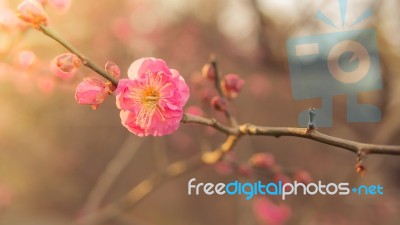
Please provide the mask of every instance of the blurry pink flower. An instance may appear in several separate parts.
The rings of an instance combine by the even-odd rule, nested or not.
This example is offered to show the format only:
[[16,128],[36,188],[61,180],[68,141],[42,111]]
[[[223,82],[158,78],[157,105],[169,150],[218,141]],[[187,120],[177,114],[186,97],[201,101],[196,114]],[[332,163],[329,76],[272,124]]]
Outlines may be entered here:
[[224,176],[232,174],[233,170],[232,165],[229,163],[225,161],[219,161],[221,162],[217,162],[214,166],[215,171],[219,174]]
[[120,75],[120,69],[117,64],[111,61],[108,61],[105,65],[105,69],[108,73],[114,77],[114,78],[119,79]]
[[37,79],[37,86],[41,92],[42,91],[45,94],[50,94],[54,89],[55,83],[53,79],[50,78],[52,77],[41,77]]
[[90,77],[85,79],[77,86],[75,96],[76,101],[80,104],[83,104],[92,105],[93,109],[96,109],[99,104],[103,103],[109,92],[108,89],[107,85],[99,79],[98,79],[94,77]]
[[244,164],[243,164],[239,166],[237,171],[239,175],[244,177],[249,178],[254,176],[254,173],[253,168],[248,165]]
[[261,198],[256,198],[254,201],[253,206],[253,210],[256,216],[262,224],[271,225],[281,225],[285,223],[289,218],[291,215],[291,210],[287,205],[283,204],[277,205],[270,201],[269,199],[263,197]]
[[[291,179],[289,177],[282,173],[279,173],[275,174],[275,175],[273,179],[274,182],[277,183],[280,181],[282,182],[282,184],[290,183],[291,181]],[[286,186],[286,190],[289,191],[291,187],[290,186]]]
[[5,186],[1,185],[0,186],[0,209],[1,209],[10,205],[13,201],[13,191],[9,188]]
[[52,7],[58,10],[63,13],[67,11],[70,8],[71,4],[71,0],[48,0],[48,4]]
[[12,10],[8,9],[0,9],[0,28],[2,28],[8,30],[13,30],[17,28],[21,28],[23,27],[22,23],[23,23],[15,14]]
[[196,106],[191,106],[186,109],[186,113],[198,116],[203,116],[204,114],[203,110],[200,107]]
[[41,25],[47,25],[47,19],[48,21],[47,15],[42,6],[41,3],[36,0],[24,0],[23,2],[18,5],[17,12],[17,16],[22,20],[33,25],[33,26],[37,27]]
[[22,51],[21,53],[20,51],[18,58],[19,64],[23,67],[28,67],[32,65],[35,61],[36,59],[36,55],[31,51]]
[[244,80],[240,79],[239,75],[235,74],[229,74],[225,76],[221,83],[222,83],[222,88],[226,96],[231,99],[235,98],[241,90],[244,84]]
[[133,33],[132,29],[132,25],[130,21],[128,19],[124,18],[119,18],[114,21],[111,28],[112,30],[112,34],[116,36],[116,38],[120,39],[121,41],[128,42],[132,40]]
[[214,96],[211,100],[211,106],[215,109],[219,111],[224,112],[228,109],[228,102],[224,99],[219,96]]
[[169,68],[163,60],[152,58],[142,58],[132,63],[128,71],[128,75],[130,79],[121,79],[116,90],[116,99],[117,106],[121,111],[121,122],[129,131],[139,136],[161,136],[170,134],[174,132],[178,129],[183,113],[183,107],[187,101],[189,96],[189,89],[183,78],[178,71]]
[[75,73],[78,68],[82,65],[82,61],[79,57],[72,53],[66,53],[59,55],[54,58],[54,64],[62,71],[66,73]]
[[71,79],[74,75],[74,73],[63,72],[62,70],[57,67],[54,60],[53,59],[50,63],[50,71],[52,72],[58,77],[64,80],[66,80]]
[[275,160],[273,155],[269,153],[255,153],[250,159],[250,163],[255,166],[261,168],[268,169],[272,168],[275,164]]
[[308,184],[312,182],[312,178],[310,174],[310,173],[306,172],[308,171],[302,170],[298,170],[300,171],[296,171],[293,176],[293,179],[301,183]]
[[215,78],[215,71],[214,66],[210,63],[208,63],[204,65],[202,69],[202,76],[205,78],[212,80]]

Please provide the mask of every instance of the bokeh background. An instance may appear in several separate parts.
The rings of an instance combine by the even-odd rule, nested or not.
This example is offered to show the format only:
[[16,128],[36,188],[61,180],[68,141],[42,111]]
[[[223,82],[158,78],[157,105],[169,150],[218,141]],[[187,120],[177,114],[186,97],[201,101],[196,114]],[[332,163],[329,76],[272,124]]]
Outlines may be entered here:
[[[199,152],[217,147],[224,140],[224,136],[210,129],[194,125],[183,125],[174,135],[158,138],[139,138],[130,133],[120,124],[119,114],[112,96],[94,112],[90,107],[75,104],[74,89],[84,76],[94,76],[93,72],[83,67],[72,79],[62,79],[54,75],[49,68],[50,60],[66,50],[34,29],[23,32],[18,30],[0,29],[0,224],[12,225],[27,224],[53,225],[68,224],[81,215],[92,191],[110,161],[122,150],[127,154],[124,167],[101,202],[103,206],[118,200],[142,180],[169,162],[185,159]],[[223,117],[208,105],[213,94],[212,84],[202,78],[200,72],[211,53],[217,56],[222,74],[237,73],[246,81],[240,96],[230,105],[239,121],[268,126],[297,126],[297,114],[310,106],[320,107],[320,99],[294,101],[291,95],[290,77],[285,44],[290,37],[336,32],[313,17],[320,8],[336,23],[340,23],[338,1],[252,0],[99,0],[94,1],[73,1],[68,9],[47,7],[51,26],[82,51],[101,65],[111,59],[121,67],[123,77],[132,61],[141,57],[152,56],[165,59],[170,67],[179,70],[191,87],[191,97],[186,107],[199,106],[207,117],[215,117],[224,122]],[[356,156],[350,152],[310,141],[293,138],[245,137],[235,148],[235,160],[245,163],[254,152],[267,152],[273,154],[281,167],[290,170],[304,169],[310,173],[313,179],[328,182],[348,182],[353,185],[382,184],[384,188],[384,196],[295,196],[283,201],[274,197],[269,198],[278,211],[284,208],[289,215],[274,224],[357,225],[395,225],[400,221],[400,158],[393,156],[369,156],[365,159],[367,168],[366,177],[362,178],[355,172]],[[384,89],[360,94],[361,101],[373,103],[381,108],[383,116],[380,123],[350,124],[346,122],[346,95],[334,97],[334,124],[332,128],[319,129],[325,133],[358,141],[400,145],[400,16],[397,11],[400,2],[395,0],[377,1],[349,1],[348,15],[354,15],[371,6],[375,14],[356,28],[373,28],[377,30]],[[193,177],[205,182],[228,182],[236,179],[253,180],[230,172],[226,165],[206,167],[167,183],[122,216],[104,224],[191,224],[247,225],[268,224],[254,213],[254,201],[248,201],[242,196],[187,196],[187,181]],[[18,1],[0,0],[0,8],[16,9]],[[25,55],[31,51],[37,56],[28,66],[22,63]]]

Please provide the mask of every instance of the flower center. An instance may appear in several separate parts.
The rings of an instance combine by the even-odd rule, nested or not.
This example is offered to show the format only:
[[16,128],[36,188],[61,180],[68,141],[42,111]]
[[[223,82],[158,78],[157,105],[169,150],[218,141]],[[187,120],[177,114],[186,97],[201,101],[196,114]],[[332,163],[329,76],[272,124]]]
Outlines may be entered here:
[[141,104],[142,102],[143,106],[150,109],[157,106],[160,99],[160,95],[159,91],[152,87],[147,87],[143,92],[141,99]]

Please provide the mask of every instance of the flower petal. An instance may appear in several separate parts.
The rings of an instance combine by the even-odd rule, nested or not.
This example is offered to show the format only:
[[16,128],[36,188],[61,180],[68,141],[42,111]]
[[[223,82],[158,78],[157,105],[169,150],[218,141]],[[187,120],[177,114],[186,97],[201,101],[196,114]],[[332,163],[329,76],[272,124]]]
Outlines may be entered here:
[[142,58],[137,60],[132,63],[128,70],[128,77],[131,79],[136,79],[140,78],[144,75],[146,75],[146,72],[150,70],[153,73],[157,73],[161,71],[168,75],[172,74],[171,73],[169,69],[164,60],[160,59],[152,58]]

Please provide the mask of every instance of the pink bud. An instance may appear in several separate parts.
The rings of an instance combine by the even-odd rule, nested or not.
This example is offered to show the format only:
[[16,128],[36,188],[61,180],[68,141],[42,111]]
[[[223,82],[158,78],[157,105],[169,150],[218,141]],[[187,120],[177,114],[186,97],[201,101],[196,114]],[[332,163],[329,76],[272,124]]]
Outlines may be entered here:
[[259,197],[261,198],[256,198],[254,202],[253,208],[255,215],[259,221],[263,224],[274,225],[281,225],[285,224],[288,219],[290,218],[291,214],[291,210],[288,206],[284,204],[280,204],[280,205],[275,204],[268,199],[264,197]]
[[48,0],[49,5],[53,7],[61,12],[65,12],[69,9],[71,4],[71,0]]
[[22,24],[23,23],[15,14],[12,10],[8,9],[0,9],[0,28],[2,28],[8,30],[12,30],[17,28],[21,28],[23,27]]
[[55,57],[54,61],[56,66],[62,71],[68,73],[73,73],[82,65],[82,61],[79,57],[74,54],[70,53],[65,53]]
[[204,65],[202,69],[202,76],[205,78],[212,80],[215,78],[215,70],[212,64],[210,63],[208,63]]
[[308,184],[312,182],[312,178],[310,174],[307,171],[303,170],[298,170],[300,171],[296,171],[293,176],[293,179],[301,183]]
[[33,26],[37,27],[41,25],[47,25],[47,15],[42,6],[37,0],[26,0],[24,1],[18,5],[17,12],[17,16],[22,20],[33,25]]
[[203,116],[204,114],[203,110],[200,107],[196,106],[191,106],[187,108],[186,112],[189,114],[195,115],[198,116]]
[[91,77],[84,80],[77,86],[75,96],[76,101],[80,104],[85,104],[92,105],[93,109],[96,109],[98,105],[102,103],[104,101],[108,94],[108,89],[105,83],[101,81],[101,80],[94,77]]
[[4,186],[0,184],[0,210],[4,208],[4,207],[8,207],[13,202],[14,192],[8,187]]
[[232,174],[233,170],[232,165],[227,162],[221,161],[214,164],[214,168],[218,174],[223,175],[228,175]]
[[53,59],[50,63],[50,71],[51,71],[58,77],[64,80],[66,80],[71,79],[74,75],[74,73],[70,73],[64,72],[56,66],[56,64],[54,60]]
[[261,168],[269,169],[273,167],[275,164],[275,160],[273,155],[268,153],[256,153],[258,154],[254,154],[250,159],[250,163],[255,166]]
[[42,91],[45,94],[49,94],[53,91],[55,84],[54,80],[49,77],[45,77],[45,76],[37,79],[37,86],[41,92]]
[[117,64],[111,61],[108,61],[105,66],[105,70],[111,75],[115,78],[118,79],[119,79],[120,75],[120,69]]
[[235,74],[227,74],[222,81],[222,88],[226,96],[231,99],[235,98],[241,90],[244,84],[244,80],[240,79],[239,75]]
[[[281,173],[277,173],[274,177],[273,180],[276,184],[277,183],[280,181],[282,182],[282,184],[290,183],[291,181],[291,179],[287,176]],[[286,191],[290,191],[290,186],[286,186]]]
[[28,67],[32,65],[35,62],[36,58],[35,54],[33,52],[29,51],[23,51],[21,52],[20,53],[18,59],[19,60],[19,64],[23,67]]
[[225,112],[227,110],[228,106],[228,102],[224,99],[219,96],[216,96],[211,99],[211,104],[213,108],[219,111]]
[[254,175],[254,171],[253,170],[250,166],[246,165],[240,165],[238,168],[238,174],[244,177],[248,178],[253,176]]

